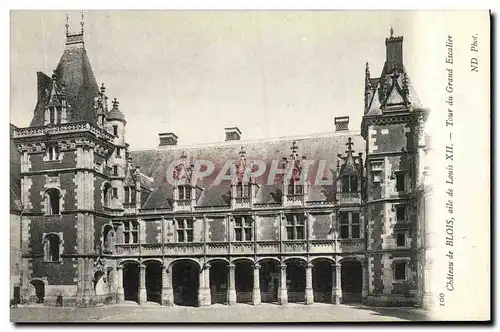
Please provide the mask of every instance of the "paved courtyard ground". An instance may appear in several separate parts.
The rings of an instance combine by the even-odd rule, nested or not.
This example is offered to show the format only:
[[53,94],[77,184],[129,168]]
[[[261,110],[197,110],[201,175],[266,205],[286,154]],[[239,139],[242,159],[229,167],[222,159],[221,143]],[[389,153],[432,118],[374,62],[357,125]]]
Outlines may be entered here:
[[152,304],[140,306],[134,303],[88,308],[62,308],[38,306],[26,306],[11,309],[11,321],[16,322],[93,322],[97,323],[116,322],[213,322],[329,322],[357,322],[380,321],[419,321],[426,319],[424,312],[420,309],[410,308],[385,308],[369,307],[358,305],[341,305],[315,304],[306,306],[302,304],[290,304],[283,306],[271,304],[264,304],[255,307],[250,305],[240,304],[231,307],[224,305],[215,305],[208,307],[195,308],[191,307],[164,307]]

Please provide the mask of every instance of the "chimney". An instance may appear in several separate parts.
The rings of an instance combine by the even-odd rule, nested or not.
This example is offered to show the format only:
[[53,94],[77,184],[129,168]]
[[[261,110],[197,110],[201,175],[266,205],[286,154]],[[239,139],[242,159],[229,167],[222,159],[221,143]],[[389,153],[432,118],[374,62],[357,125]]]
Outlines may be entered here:
[[170,146],[177,145],[178,137],[173,133],[159,133],[159,139],[160,141],[159,146]]
[[403,70],[403,36],[393,37],[393,31],[391,27],[390,37],[385,39],[386,49],[386,55],[387,73],[391,73],[395,69]]
[[230,128],[225,128],[226,141],[230,141],[239,140],[241,139],[241,131],[236,127],[228,127]]
[[348,126],[349,122],[349,118],[348,116],[345,116],[341,117],[335,117],[334,121],[336,129],[334,130],[339,131],[347,131],[349,130]]

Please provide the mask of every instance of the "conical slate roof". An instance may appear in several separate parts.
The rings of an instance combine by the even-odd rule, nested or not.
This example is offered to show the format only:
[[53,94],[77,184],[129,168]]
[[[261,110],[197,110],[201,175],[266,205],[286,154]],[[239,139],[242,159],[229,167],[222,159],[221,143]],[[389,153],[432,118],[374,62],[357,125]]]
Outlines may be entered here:
[[[99,89],[90,64],[83,42],[83,35],[76,35],[81,38],[81,42],[77,43],[71,43],[68,38],[66,46],[55,72],[55,77],[58,83],[65,87],[67,103],[71,106],[68,112],[68,122],[87,121],[95,124],[97,117],[93,106],[94,102],[94,97],[98,95]],[[30,126],[44,126],[44,109],[49,97],[51,78],[42,73],[38,73],[38,87],[39,95],[33,118]]]
[[107,119],[108,121],[115,120],[121,121],[126,123],[125,117],[118,107],[119,103],[118,102],[115,97],[115,99],[113,102],[113,107],[109,113],[108,112]]

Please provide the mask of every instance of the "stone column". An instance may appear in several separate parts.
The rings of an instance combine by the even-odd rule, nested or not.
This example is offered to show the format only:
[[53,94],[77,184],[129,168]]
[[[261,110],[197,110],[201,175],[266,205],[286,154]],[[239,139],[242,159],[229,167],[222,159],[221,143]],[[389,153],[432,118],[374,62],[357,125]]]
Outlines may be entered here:
[[119,265],[118,265],[116,269],[117,269],[117,286],[116,284],[117,290],[117,303],[122,302],[124,301],[124,297],[123,278],[123,266]]
[[210,281],[210,265],[209,263],[205,263],[201,271],[199,285],[200,283],[199,290],[199,294],[198,298],[199,306],[207,306],[211,305]]
[[306,270],[306,283],[305,296],[305,300],[306,304],[313,304],[314,302],[313,290],[312,283],[312,270],[313,264],[308,262]]
[[341,264],[339,263],[334,263],[332,264],[333,270],[333,274],[332,272],[333,278],[332,300],[333,305],[334,304],[338,304],[337,305],[341,303],[342,294],[341,283]]
[[139,304],[143,304],[146,303],[147,299],[146,286],[146,266],[142,264],[140,266],[139,286]]
[[261,265],[257,263],[254,265],[253,276],[253,295],[252,297],[253,305],[260,305],[261,303],[260,279],[260,273],[259,273]]
[[286,274],[286,264],[283,264],[280,266],[281,270],[280,281],[279,298],[279,302],[282,306],[283,305],[288,303],[288,297],[286,279],[287,281]]
[[368,284],[369,280],[368,273],[368,265],[367,261],[363,261],[365,262],[362,262],[362,300],[364,301],[367,299],[368,295]]
[[162,285],[161,304],[164,305],[170,306],[174,305],[174,297],[172,285],[172,271],[168,269],[167,265],[165,263],[162,267]]
[[228,266],[229,270],[228,287],[227,291],[228,303],[229,305],[233,305],[237,303],[236,295],[235,278],[235,265],[233,264],[229,264]]

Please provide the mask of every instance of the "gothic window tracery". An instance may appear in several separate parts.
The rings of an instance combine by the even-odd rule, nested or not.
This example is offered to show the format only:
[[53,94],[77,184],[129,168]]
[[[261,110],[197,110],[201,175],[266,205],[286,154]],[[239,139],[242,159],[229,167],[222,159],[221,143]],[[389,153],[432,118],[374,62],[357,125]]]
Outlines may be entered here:
[[177,242],[193,242],[194,239],[193,234],[193,219],[189,218],[182,218],[176,220],[177,240]]

